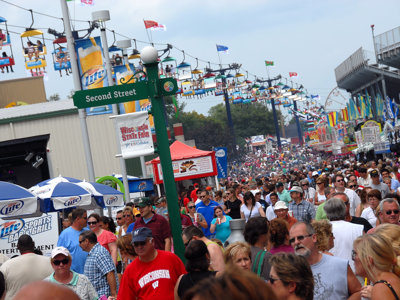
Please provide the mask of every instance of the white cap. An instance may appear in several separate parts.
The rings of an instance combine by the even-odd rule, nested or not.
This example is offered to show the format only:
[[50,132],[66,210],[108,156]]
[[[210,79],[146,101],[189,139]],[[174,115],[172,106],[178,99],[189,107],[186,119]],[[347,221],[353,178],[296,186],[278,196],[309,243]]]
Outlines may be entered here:
[[319,175],[317,171],[313,171],[312,176],[318,176]]
[[258,189],[254,189],[256,190],[251,190],[251,191],[254,196],[258,193],[260,193],[262,192]]
[[51,258],[53,258],[59,254],[61,254],[67,257],[70,256],[70,253],[68,249],[64,247],[60,246],[62,247],[57,247],[52,250],[51,254]]
[[288,209],[288,208],[285,202],[283,201],[277,201],[274,207],[274,210],[284,209]]

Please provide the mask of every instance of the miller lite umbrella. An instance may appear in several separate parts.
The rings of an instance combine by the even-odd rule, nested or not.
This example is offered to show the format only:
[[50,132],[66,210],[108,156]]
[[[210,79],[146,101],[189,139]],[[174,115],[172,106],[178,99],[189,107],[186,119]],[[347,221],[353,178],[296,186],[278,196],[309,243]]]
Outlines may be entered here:
[[43,213],[40,210],[39,200],[35,195],[26,189],[18,185],[14,184],[8,182],[0,181],[0,218],[5,219],[11,219],[29,217],[34,217],[39,216]]
[[41,210],[44,212],[52,212],[70,208],[79,207],[85,209],[93,209],[101,207],[104,208],[104,202],[101,200],[97,202],[90,192],[76,183],[68,182],[59,182],[57,183],[53,183],[41,186],[36,185],[30,189],[41,201]]
[[95,199],[98,204],[103,202],[105,206],[124,206],[124,194],[121,192],[107,185],[99,183],[82,181],[83,182],[76,183],[91,193]]

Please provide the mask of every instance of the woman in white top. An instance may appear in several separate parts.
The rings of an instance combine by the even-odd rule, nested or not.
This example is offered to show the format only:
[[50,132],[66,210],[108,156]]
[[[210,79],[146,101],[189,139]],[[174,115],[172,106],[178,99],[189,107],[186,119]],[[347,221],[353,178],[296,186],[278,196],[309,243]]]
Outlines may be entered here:
[[319,176],[316,181],[316,190],[314,198],[314,204],[318,206],[319,205],[323,203],[326,199],[325,190],[326,183],[326,179],[323,176]]
[[246,220],[246,222],[251,218],[260,216],[265,217],[265,213],[260,203],[255,201],[255,198],[252,192],[249,191],[244,194],[243,199],[244,203],[241,205],[240,210],[241,218]]
[[377,218],[376,213],[376,209],[378,208],[379,204],[382,199],[381,193],[380,191],[376,189],[371,189],[373,190],[369,191],[367,196],[368,202],[370,206],[369,207],[364,209],[361,214],[361,217],[366,219],[371,225],[372,227],[376,227]]

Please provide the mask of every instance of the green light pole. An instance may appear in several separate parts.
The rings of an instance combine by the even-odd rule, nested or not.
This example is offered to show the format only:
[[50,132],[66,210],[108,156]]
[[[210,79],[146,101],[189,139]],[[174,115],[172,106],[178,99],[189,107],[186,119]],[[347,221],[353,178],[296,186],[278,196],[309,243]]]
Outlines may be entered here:
[[166,196],[171,229],[173,238],[174,251],[184,262],[184,245],[182,239],[181,221],[178,203],[178,195],[176,189],[175,181],[173,173],[172,162],[168,139],[167,130],[165,124],[164,113],[165,109],[162,98],[161,89],[166,89],[165,84],[163,87],[158,75],[158,54],[156,49],[150,46],[146,46],[141,52],[141,58],[146,68],[149,95],[152,107],[151,112],[153,116],[156,134],[158,150],[162,171],[164,185]]

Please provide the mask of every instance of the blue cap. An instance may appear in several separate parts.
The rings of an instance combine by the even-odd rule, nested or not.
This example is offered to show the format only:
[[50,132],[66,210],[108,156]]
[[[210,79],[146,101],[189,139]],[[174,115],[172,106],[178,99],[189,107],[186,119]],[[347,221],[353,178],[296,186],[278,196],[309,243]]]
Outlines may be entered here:
[[141,242],[146,241],[147,238],[151,238],[152,236],[152,231],[150,228],[144,227],[143,227],[135,229],[132,233],[132,243],[135,242]]

